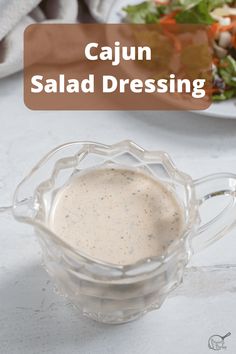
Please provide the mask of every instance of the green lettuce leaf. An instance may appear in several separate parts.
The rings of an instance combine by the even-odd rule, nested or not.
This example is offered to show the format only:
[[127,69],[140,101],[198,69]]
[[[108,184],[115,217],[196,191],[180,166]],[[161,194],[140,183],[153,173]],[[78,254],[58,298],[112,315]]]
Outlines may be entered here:
[[229,5],[234,3],[234,0],[178,0],[175,4],[175,6],[179,7],[180,11],[176,16],[177,23],[185,23],[204,24],[208,25],[212,24],[215,20],[211,16],[210,12],[216,8],[221,7],[227,4]]
[[198,4],[190,9],[185,10],[178,13],[175,17],[175,18],[178,23],[199,24],[204,24],[209,25],[213,23],[214,21],[209,12],[208,6],[208,2],[205,0],[201,0]]
[[[208,11],[209,12],[216,8],[221,7],[227,4],[229,5],[234,3],[234,0],[204,0],[205,4],[207,5]],[[173,3],[176,6],[178,6],[184,10],[187,10],[192,8],[199,4],[203,0],[174,0]]]
[[163,5],[158,6],[152,1],[146,1],[136,5],[128,5],[127,7],[123,8],[123,11],[125,11],[127,15],[127,20],[132,23],[137,24],[147,24],[156,23],[161,16],[167,13],[167,6]]
[[180,0],[177,2],[179,3],[177,4],[185,10],[190,9],[194,7],[199,4],[202,0]]
[[231,90],[223,91],[225,92],[219,94],[215,94],[212,96],[212,100],[215,102],[221,102],[232,98],[236,96],[236,89],[229,89]]
[[230,55],[225,58],[221,60],[218,72],[220,76],[224,81],[224,82],[228,88],[228,89],[221,93],[213,95],[213,101],[223,101],[236,97],[236,62]]
[[129,5],[122,10],[126,12],[126,20],[131,23],[144,24],[157,23],[160,18],[164,15],[169,13],[177,9],[181,11],[176,15],[176,19],[178,23],[183,23],[204,24],[208,25],[213,24],[214,20],[209,13],[216,8],[228,4],[233,4],[235,0],[174,0],[168,5],[159,5],[152,0],[148,0],[136,5]]
[[227,86],[236,88],[236,62],[230,55],[220,61],[219,73],[222,78]]

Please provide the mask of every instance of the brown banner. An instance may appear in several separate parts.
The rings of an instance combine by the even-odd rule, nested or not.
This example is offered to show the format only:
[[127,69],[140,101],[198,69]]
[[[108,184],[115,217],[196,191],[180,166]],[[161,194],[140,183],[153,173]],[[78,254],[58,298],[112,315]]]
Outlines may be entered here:
[[121,24],[117,25],[87,24],[69,25],[65,24],[35,24],[28,27],[25,32],[24,39],[24,98],[26,106],[33,110],[200,110],[208,108],[211,102],[211,66],[212,62],[211,51],[211,43],[206,26],[192,25],[139,25]]

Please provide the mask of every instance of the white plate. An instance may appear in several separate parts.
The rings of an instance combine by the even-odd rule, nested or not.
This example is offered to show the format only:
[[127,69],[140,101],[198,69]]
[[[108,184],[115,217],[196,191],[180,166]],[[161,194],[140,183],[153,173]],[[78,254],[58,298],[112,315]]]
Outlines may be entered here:
[[[225,101],[218,103],[213,103],[210,107],[209,109],[202,111],[193,111],[197,114],[198,114],[219,118],[232,119],[236,119],[236,99],[232,99],[234,100]],[[136,4],[142,2],[142,0],[115,0],[111,8],[107,18],[107,22],[110,23],[117,23],[121,22],[124,17],[124,12],[123,14],[122,8],[128,5]]]

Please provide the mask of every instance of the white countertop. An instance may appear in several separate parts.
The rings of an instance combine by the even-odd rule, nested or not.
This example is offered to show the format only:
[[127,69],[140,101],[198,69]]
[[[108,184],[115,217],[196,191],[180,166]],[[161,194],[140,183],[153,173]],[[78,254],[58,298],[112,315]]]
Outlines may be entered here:
[[[1,214],[0,220],[0,354],[85,354],[90,353],[113,354],[144,354],[202,354],[214,352],[208,349],[207,343],[209,336],[216,334],[225,335],[229,330],[233,334],[226,339],[227,353],[236,354],[236,267],[236,231],[232,232],[217,243],[192,259],[192,266],[202,266],[229,265],[229,267],[207,268],[195,271],[189,270],[182,287],[172,294],[160,310],[152,312],[136,322],[118,326],[105,326],[85,319],[81,319],[71,305],[54,293],[52,283],[41,266],[40,249],[31,227],[15,222],[11,216]],[[236,173],[236,122],[209,118],[192,113],[148,112],[57,112],[53,111],[43,112],[30,111],[24,106],[22,94],[22,79],[20,74],[0,81],[0,206],[9,204],[16,186],[37,161],[52,148],[65,142],[77,140],[93,140],[111,144],[126,139],[131,139],[147,149],[155,149],[168,151],[179,168],[195,178],[212,173],[226,171]]]

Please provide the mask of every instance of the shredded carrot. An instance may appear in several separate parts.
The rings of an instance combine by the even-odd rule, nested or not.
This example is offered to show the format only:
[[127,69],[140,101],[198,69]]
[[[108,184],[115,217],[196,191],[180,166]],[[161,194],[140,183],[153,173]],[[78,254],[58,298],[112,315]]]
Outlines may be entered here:
[[209,34],[214,38],[216,38],[217,34],[218,33],[220,28],[220,24],[216,22],[217,23],[213,23],[210,28],[209,32],[210,32]]
[[179,11],[177,10],[175,11],[174,11],[169,14],[164,16],[160,19],[160,23],[167,23],[171,19],[175,21],[172,23],[176,23],[176,20],[174,18]]
[[176,51],[181,53],[182,47],[181,41],[178,39],[177,35],[174,34],[165,29],[164,31],[163,29],[163,32],[166,36],[170,38],[170,39],[173,43]]
[[224,26],[223,25],[220,29],[221,32],[233,30],[231,29],[236,28],[236,21],[234,23],[233,21],[230,25]]
[[219,58],[215,58],[217,57],[213,58],[213,63],[217,66],[218,66],[220,61]]
[[235,49],[236,47],[236,35],[235,33],[232,37],[232,45]]
[[162,18],[160,21],[161,24],[176,24],[176,20],[173,18],[168,18],[164,17],[166,18]]
[[224,63],[219,63],[218,66],[220,68],[225,68],[229,66],[230,65],[226,62]]

